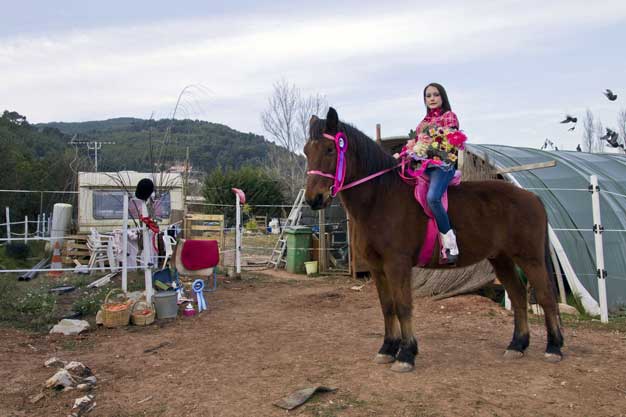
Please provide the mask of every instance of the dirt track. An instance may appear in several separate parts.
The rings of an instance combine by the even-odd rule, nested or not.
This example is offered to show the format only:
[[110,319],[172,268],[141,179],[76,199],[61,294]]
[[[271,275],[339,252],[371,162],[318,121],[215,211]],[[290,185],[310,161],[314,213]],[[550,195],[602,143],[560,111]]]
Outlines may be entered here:
[[[77,392],[51,393],[34,405],[27,399],[42,391],[42,384],[53,372],[43,367],[43,361],[54,355],[66,360],[80,360],[93,369],[99,382],[95,391],[97,406],[89,416],[314,416],[626,416],[626,335],[622,332],[566,327],[565,361],[555,365],[542,361],[545,337],[542,325],[532,324],[531,345],[525,358],[506,362],[501,355],[512,334],[512,316],[490,300],[474,295],[440,301],[415,299],[414,322],[420,347],[415,373],[393,374],[387,365],[375,365],[372,359],[382,341],[383,323],[373,282],[357,292],[349,288],[356,283],[344,278],[263,278],[227,283],[208,298],[210,311],[198,317],[163,323],[145,328],[99,329],[77,339],[36,335],[0,328],[0,416],[66,416]],[[271,404],[293,390],[316,383],[337,386],[339,391],[321,395],[289,414]],[[172,343],[151,354],[143,351],[165,341]]]

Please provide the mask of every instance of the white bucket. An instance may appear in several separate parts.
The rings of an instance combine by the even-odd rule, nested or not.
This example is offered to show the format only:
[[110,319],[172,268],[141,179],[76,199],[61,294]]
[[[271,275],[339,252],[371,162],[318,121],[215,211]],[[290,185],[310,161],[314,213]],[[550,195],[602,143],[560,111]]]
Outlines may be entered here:
[[310,276],[318,273],[318,261],[306,261],[304,263],[307,275]]

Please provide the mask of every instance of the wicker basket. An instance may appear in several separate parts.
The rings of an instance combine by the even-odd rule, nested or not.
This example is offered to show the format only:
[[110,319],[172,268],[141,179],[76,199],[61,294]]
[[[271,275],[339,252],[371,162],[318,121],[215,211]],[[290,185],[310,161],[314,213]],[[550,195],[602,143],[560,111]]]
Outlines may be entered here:
[[133,305],[131,313],[131,323],[138,326],[145,326],[153,323],[155,319],[155,311],[153,307],[149,306],[145,300],[140,300],[142,301],[138,301]]
[[128,325],[129,323],[131,308],[131,301],[127,299],[123,292],[124,301],[118,302],[109,302],[109,297],[115,292],[121,292],[121,289],[113,288],[107,295],[102,306],[102,321],[104,326],[110,328],[124,326]]

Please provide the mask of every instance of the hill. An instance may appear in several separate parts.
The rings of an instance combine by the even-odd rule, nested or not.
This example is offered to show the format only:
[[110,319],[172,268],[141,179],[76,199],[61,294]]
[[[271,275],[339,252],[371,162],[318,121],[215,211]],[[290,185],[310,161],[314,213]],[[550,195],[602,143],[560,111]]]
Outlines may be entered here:
[[175,163],[184,161],[188,146],[190,158],[194,171],[208,173],[218,166],[236,168],[247,165],[257,166],[267,164],[269,155],[284,154],[285,150],[268,141],[264,137],[251,133],[243,133],[221,124],[197,120],[147,120],[132,118],[117,118],[108,120],[73,123],[56,122],[36,125],[39,129],[55,129],[69,136],[78,135],[76,140],[83,141],[95,140],[116,142],[115,144],[103,146],[99,153],[99,171],[138,170],[151,170],[151,166],[166,168]]

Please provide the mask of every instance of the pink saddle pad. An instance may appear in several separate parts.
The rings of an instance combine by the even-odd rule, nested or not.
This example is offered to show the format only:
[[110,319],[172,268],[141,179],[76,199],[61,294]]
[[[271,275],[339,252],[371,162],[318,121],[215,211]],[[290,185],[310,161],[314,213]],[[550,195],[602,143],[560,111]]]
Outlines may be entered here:
[[215,240],[186,240],[183,245],[181,255],[181,260],[185,269],[193,271],[198,270],[215,267],[219,262],[219,251],[218,242]]

